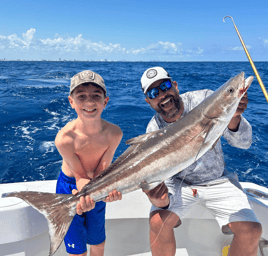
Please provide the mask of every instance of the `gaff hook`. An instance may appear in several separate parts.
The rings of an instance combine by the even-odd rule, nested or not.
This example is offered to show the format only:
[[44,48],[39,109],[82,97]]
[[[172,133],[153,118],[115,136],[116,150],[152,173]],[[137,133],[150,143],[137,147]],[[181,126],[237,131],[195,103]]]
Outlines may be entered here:
[[264,85],[260,76],[250,55],[242,38],[236,26],[232,17],[230,16],[226,16],[223,18],[223,22],[225,22],[225,18],[227,17],[231,18],[236,31],[241,42],[245,52],[247,56],[252,67],[258,81],[260,86],[267,101],[268,103],[268,94]]

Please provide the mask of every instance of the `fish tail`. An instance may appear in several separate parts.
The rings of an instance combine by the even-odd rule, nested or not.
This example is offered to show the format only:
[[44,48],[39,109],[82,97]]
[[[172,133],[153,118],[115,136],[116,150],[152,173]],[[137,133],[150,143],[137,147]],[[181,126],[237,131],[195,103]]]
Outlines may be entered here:
[[49,256],[52,256],[57,250],[61,244],[67,232],[75,214],[76,214],[76,210],[77,198],[76,198],[69,194],[62,194],[46,193],[38,192],[24,191],[22,192],[15,192],[2,194],[2,197],[16,197],[20,198],[29,204],[38,211],[46,217],[48,224],[49,229],[50,245],[50,249]]

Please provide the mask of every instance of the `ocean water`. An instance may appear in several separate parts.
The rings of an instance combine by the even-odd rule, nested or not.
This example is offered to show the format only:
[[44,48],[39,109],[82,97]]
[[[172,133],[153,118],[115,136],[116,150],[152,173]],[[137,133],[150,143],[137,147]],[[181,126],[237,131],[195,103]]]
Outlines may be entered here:
[[[102,114],[103,118],[120,126],[124,134],[121,143],[116,151],[115,158],[119,156],[127,147],[124,141],[145,133],[146,127],[154,112],[145,101],[140,86],[140,77],[147,68],[155,66],[163,66],[178,83],[180,93],[207,88],[215,90],[231,77],[243,71],[249,76],[254,74],[249,62],[45,62],[5,62],[1,61],[0,67],[0,183],[19,182],[27,181],[56,179],[60,171],[61,165],[61,158],[54,144],[54,140],[57,133],[67,122],[76,118],[76,114],[69,104],[68,97],[70,78],[75,74],[86,69],[92,70],[102,75],[105,81],[110,99],[107,107]],[[264,186],[268,186],[268,152],[267,147],[268,117],[267,113],[268,105],[255,78],[248,92],[249,103],[244,115],[251,124],[253,129],[253,144],[247,151],[229,146],[223,138],[222,140],[227,170],[238,173],[240,181],[249,181]],[[256,66],[264,83],[268,85],[268,62],[256,62]]]

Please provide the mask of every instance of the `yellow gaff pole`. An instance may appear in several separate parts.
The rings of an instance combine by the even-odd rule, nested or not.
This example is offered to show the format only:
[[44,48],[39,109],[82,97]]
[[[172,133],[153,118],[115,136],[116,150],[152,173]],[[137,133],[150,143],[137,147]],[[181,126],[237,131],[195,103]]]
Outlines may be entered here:
[[223,18],[223,22],[225,22],[225,18],[227,17],[231,18],[236,31],[241,42],[247,56],[252,67],[258,81],[265,97],[268,103],[268,94],[266,89],[259,74],[251,57],[241,36],[236,26],[232,17],[230,16],[226,16]]

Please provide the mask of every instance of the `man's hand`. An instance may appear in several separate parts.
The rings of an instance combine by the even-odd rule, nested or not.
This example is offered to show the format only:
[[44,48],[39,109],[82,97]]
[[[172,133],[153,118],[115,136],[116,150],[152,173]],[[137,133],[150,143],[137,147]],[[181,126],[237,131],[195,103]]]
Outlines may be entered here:
[[241,119],[241,114],[246,110],[248,102],[249,102],[248,97],[247,91],[240,101],[240,102],[236,111],[228,126],[228,129],[232,131],[236,131],[238,130]]
[[111,202],[115,201],[120,200],[122,199],[122,195],[121,192],[116,191],[118,190],[113,190],[113,191],[109,193],[109,196],[103,201],[106,202]]
[[152,204],[156,206],[157,207],[162,208],[168,206],[169,202],[168,191],[168,189],[164,182],[158,185],[158,186],[151,190],[143,190],[143,191],[148,197]]
[[[79,215],[83,215],[81,214],[87,211],[89,211],[95,208],[95,203],[93,199],[88,196],[85,197],[83,196],[80,197],[80,202],[77,204],[76,209],[76,213]],[[74,194],[75,196],[78,192],[78,190],[74,189],[72,191],[73,196]]]

